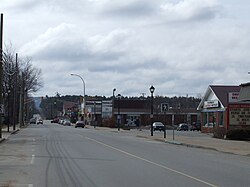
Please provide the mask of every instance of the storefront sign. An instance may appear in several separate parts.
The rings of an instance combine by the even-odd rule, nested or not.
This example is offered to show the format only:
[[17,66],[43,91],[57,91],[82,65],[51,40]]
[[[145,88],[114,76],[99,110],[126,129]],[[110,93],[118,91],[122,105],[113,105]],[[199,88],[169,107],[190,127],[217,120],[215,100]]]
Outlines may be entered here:
[[110,101],[102,101],[102,118],[111,118],[112,116],[112,111],[113,105],[112,104],[112,100]]
[[230,92],[228,95],[228,99],[229,103],[233,103],[238,102],[239,94],[239,92]]
[[213,100],[209,101],[205,101],[204,104],[204,108],[215,108],[219,107],[219,101],[217,100]]
[[236,104],[232,105],[229,105],[229,125],[249,125],[250,127],[250,104]]

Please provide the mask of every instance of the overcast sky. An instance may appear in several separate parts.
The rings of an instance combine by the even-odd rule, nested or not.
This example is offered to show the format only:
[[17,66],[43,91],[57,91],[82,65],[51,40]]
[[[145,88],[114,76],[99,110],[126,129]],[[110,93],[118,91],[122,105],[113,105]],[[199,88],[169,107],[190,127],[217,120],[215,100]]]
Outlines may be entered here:
[[212,84],[221,85],[239,85],[250,80],[250,38],[250,0],[245,0],[120,0],[0,0],[0,12],[4,14],[4,44],[11,43],[21,57],[31,56],[34,66],[42,69],[44,86],[35,96],[53,96],[58,92],[62,95],[76,95],[83,94],[83,87],[80,77],[70,76],[71,72],[82,76],[86,84],[86,94],[111,96],[113,88],[116,88],[116,92],[126,96],[139,96],[143,93],[150,96],[149,89],[150,85],[156,86],[155,95],[170,96],[197,96],[204,93],[208,86]]

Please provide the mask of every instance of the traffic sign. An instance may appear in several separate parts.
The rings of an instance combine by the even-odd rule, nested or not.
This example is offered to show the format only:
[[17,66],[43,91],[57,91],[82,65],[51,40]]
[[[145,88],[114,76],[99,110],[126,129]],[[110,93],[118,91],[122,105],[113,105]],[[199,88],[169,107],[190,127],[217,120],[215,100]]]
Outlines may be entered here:
[[161,112],[167,112],[169,110],[169,106],[168,103],[161,103]]

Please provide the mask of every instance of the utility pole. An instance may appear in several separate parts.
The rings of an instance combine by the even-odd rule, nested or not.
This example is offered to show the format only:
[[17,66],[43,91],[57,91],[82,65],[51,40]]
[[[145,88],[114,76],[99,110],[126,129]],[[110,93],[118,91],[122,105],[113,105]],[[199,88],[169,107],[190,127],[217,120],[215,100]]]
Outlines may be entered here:
[[2,88],[3,80],[3,71],[2,67],[3,61],[3,15],[1,12],[1,21],[0,25],[1,23],[0,34],[0,138],[2,138],[2,124],[3,122],[2,117],[4,108],[3,105],[3,96],[2,98],[3,92],[2,94],[3,90],[3,86]]
[[22,71],[21,80],[21,86],[20,97],[20,101],[19,105],[20,103],[19,110],[19,121],[20,127],[23,127],[24,125],[24,74]]
[[17,99],[17,93],[16,95],[17,89],[17,83],[18,67],[18,53],[16,53],[16,57],[15,72],[14,82],[15,81],[14,87],[13,98],[13,116],[12,114],[13,118],[13,130],[16,130],[16,124],[17,120],[16,113],[18,113],[17,109],[16,111],[17,105],[16,107]]

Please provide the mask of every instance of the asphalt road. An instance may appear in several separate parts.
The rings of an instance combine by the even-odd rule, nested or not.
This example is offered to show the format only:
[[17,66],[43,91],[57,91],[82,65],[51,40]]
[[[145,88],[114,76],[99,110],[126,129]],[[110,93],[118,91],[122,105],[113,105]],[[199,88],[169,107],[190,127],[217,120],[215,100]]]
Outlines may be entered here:
[[128,133],[110,131],[108,130],[86,129],[70,127],[66,127],[56,124],[47,123],[43,125],[31,125],[15,134],[10,136],[4,143],[0,144],[0,186],[41,187],[67,186],[70,187],[76,186],[83,187],[134,187],[191,186],[228,186],[226,187],[246,186],[250,186],[250,158],[248,157],[226,154],[210,150],[199,149],[167,144],[165,143],[137,137]]

